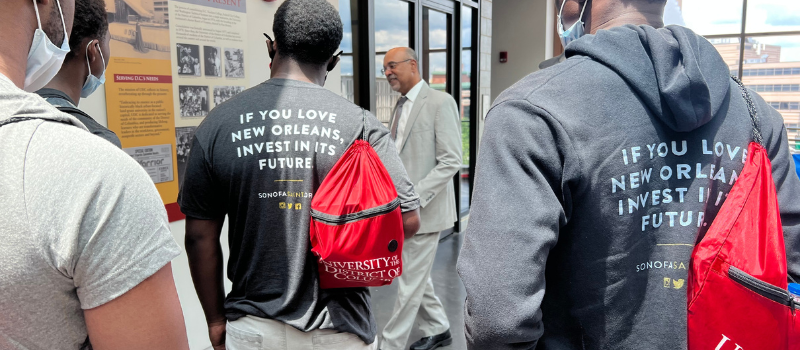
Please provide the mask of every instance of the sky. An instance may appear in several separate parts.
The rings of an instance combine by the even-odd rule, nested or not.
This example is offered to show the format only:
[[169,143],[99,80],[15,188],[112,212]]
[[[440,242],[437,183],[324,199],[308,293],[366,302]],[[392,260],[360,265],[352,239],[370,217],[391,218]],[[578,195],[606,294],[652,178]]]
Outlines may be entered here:
[[[409,3],[397,0],[375,0],[375,41],[376,51],[387,51],[392,48],[400,46],[409,46]],[[447,30],[446,25],[447,15],[438,11],[429,10],[429,36],[431,48],[446,48]],[[350,1],[341,0],[339,8],[343,23],[344,34],[340,49],[346,52],[352,52],[352,30],[351,26]],[[431,71],[442,71],[446,69],[446,54],[436,53],[430,56]],[[470,39],[471,17],[465,17],[461,24],[462,28],[462,43],[466,46],[470,46]],[[342,61],[341,71],[343,75],[353,75],[352,59],[345,57]],[[380,73],[383,63],[383,56],[377,56],[376,61],[376,76],[384,76]],[[464,70],[470,70],[470,62],[465,62]]]
[[[730,34],[735,37],[741,30],[742,8],[743,0],[683,0],[682,17],[686,26],[703,35],[711,35]],[[792,31],[800,31],[800,1],[796,0],[748,0],[746,32],[751,33]],[[758,41],[768,44],[781,46],[781,62],[788,62],[800,61],[800,36],[778,36],[776,37],[758,37]],[[673,19],[666,24],[678,22]]]
[[[741,30],[742,7],[743,0],[683,0],[681,9],[675,0],[668,0],[665,16],[665,23],[685,25],[702,35],[711,35],[730,34],[736,37]],[[748,0],[746,31],[755,33],[762,32],[800,31],[800,0]],[[385,51],[396,46],[408,46],[408,19],[409,3],[397,0],[375,0],[375,42],[377,51]],[[800,36],[778,36],[776,37],[759,37],[757,41],[772,45],[781,45],[781,61],[786,62],[800,61]],[[430,10],[430,31],[431,47],[445,47],[447,35],[445,14]],[[346,52],[352,52],[352,32],[350,22],[350,0],[340,0],[340,11],[344,26],[344,37],[340,48]],[[445,70],[445,54],[436,54],[430,57],[431,71]],[[465,16],[462,26],[462,41],[466,47],[470,45],[469,29],[471,25],[469,17]],[[352,59],[344,58],[342,64],[342,75],[352,75]],[[376,57],[376,75],[380,76],[383,57]],[[465,64],[464,71],[470,71],[469,60],[464,60]]]

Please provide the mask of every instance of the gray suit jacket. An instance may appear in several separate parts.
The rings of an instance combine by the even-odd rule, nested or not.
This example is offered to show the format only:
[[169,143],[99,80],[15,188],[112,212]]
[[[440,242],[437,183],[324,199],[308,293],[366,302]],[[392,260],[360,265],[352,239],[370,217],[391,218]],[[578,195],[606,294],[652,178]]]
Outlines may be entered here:
[[420,199],[421,226],[418,233],[427,233],[441,231],[452,227],[454,222],[458,220],[452,177],[460,170],[462,162],[462,144],[459,112],[453,97],[446,93],[431,89],[424,81],[422,87],[413,106],[401,138],[402,142],[399,155]]

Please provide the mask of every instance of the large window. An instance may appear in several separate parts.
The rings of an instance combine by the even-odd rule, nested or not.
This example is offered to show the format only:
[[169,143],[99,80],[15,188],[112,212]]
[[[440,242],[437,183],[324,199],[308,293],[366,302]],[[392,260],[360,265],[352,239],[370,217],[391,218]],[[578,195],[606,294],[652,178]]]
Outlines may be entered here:
[[470,160],[471,158],[470,145],[472,141],[471,134],[472,92],[472,87],[471,83],[473,63],[473,53],[478,52],[473,47],[473,18],[477,11],[471,7],[463,6],[461,17],[461,67],[456,71],[460,73],[461,95],[461,108],[460,112],[462,131],[462,157],[463,163],[461,173],[461,202],[462,210],[468,209],[470,202],[470,180],[472,175],[469,171]]
[[[433,88],[452,95],[459,107],[462,133],[463,168],[456,176],[455,187],[457,206],[462,216],[468,214],[469,203],[475,163],[473,155],[477,153],[478,123],[474,122],[477,115],[477,94],[479,55],[480,2],[476,0],[340,0],[339,7],[344,26],[344,38],[340,48],[344,51],[341,63],[342,95],[364,108],[373,111],[380,121],[388,125],[392,111],[400,95],[392,90],[381,70],[386,52],[394,47],[411,47],[417,51],[422,78]],[[461,229],[459,222],[455,226],[456,232]]]
[[381,72],[385,55],[391,49],[397,47],[410,47],[410,24],[409,15],[411,8],[411,3],[399,0],[374,0],[375,10],[375,51],[376,99],[376,115],[380,121],[388,125],[390,121],[392,112],[400,94],[392,90],[385,76]]
[[355,101],[354,96],[354,79],[353,56],[353,43],[352,18],[351,9],[349,1],[344,0],[339,2],[339,10],[343,26],[343,38],[339,48],[342,52],[341,59],[339,64],[341,75],[341,90],[342,96],[353,102]]
[[790,147],[796,153],[800,153],[800,135],[798,127],[800,123],[800,110],[796,107],[800,101],[800,1],[780,0],[674,0],[674,5],[680,9],[677,16],[665,12],[665,24],[684,24],[707,38],[716,47],[729,67],[732,75],[740,76],[744,84],[761,95],[767,102],[782,114],[787,128]]
[[449,80],[448,71],[449,70],[448,63],[449,59],[448,50],[449,33],[448,22],[448,15],[438,11],[425,8],[423,12],[423,55],[425,59],[423,63],[423,78],[427,81],[431,88],[446,92],[450,91],[448,84]]

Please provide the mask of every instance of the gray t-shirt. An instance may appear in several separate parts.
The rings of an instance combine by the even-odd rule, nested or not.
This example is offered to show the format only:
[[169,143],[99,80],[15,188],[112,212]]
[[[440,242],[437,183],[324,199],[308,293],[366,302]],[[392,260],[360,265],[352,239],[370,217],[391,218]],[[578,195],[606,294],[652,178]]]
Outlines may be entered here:
[[[320,290],[316,258],[311,252],[309,233],[311,199],[325,177],[349,146],[362,135],[364,124],[362,110],[345,99],[317,85],[293,80],[271,79],[238,95],[215,108],[198,128],[195,134],[178,202],[186,216],[202,219],[217,219],[228,215],[230,254],[226,275],[234,283],[225,303],[227,317],[232,321],[246,315],[278,320],[301,330],[330,329],[356,334],[367,343],[373,343],[377,327],[370,309],[369,293],[366,288]],[[393,180],[404,212],[419,208],[419,200],[386,128],[367,111],[366,136]]]
[[154,185],[144,170],[122,151],[110,143],[91,134],[74,118],[57,110],[37,95],[24,92],[0,74],[0,125],[14,118],[33,118],[0,126],[0,209],[0,337],[0,349],[78,349],[88,337],[82,310],[98,307],[122,295],[159,270],[180,253],[180,248],[170,234],[166,212]]

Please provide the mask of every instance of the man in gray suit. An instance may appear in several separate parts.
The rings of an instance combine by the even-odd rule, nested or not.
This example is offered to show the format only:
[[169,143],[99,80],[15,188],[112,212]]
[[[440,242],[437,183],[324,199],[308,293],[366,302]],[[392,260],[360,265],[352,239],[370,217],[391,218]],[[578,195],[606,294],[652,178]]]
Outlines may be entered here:
[[398,350],[404,348],[418,313],[421,321],[419,326],[425,337],[411,345],[411,350],[429,350],[451,344],[452,340],[449,331],[449,323],[441,303],[434,293],[430,274],[438,244],[439,232],[452,227],[458,218],[452,179],[461,167],[461,135],[458,109],[452,95],[432,89],[420,78],[417,54],[410,48],[396,48],[389,51],[384,58],[384,72],[393,90],[402,94],[395,107],[390,125],[391,136],[395,141],[401,159],[420,197],[421,208],[420,213],[421,227],[415,236],[405,240],[403,254],[403,273],[398,279],[398,295],[393,314],[383,331],[381,350]]

